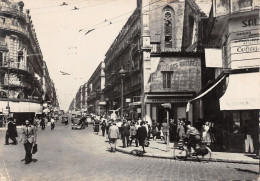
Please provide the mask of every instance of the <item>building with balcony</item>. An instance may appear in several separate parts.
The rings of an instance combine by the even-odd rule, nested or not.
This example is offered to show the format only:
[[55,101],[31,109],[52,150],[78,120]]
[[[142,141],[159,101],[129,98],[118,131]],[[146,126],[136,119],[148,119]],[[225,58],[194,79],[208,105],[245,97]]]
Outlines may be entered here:
[[[4,114],[10,114],[17,120],[18,124],[22,123],[26,119],[33,118],[37,114],[42,114],[42,107],[44,90],[43,86],[44,68],[44,63],[42,54],[29,12],[30,11],[24,12],[23,8],[24,4],[22,2],[16,3],[12,1],[6,0],[0,2],[0,90],[1,94],[0,101],[0,112]],[[52,92],[56,90],[53,88]],[[52,96],[56,98],[56,95]]]
[[[105,88],[105,98],[107,105],[108,110],[116,110],[121,108],[125,109],[123,111],[124,116],[130,118],[136,118],[141,117],[141,94],[142,72],[142,67],[140,43],[141,31],[141,10],[139,6],[129,18],[107,52],[105,56],[105,71],[106,75]],[[125,71],[125,74],[123,75],[118,72],[122,69]],[[122,100],[122,85],[123,87],[123,103]],[[107,112],[110,114],[113,112]]]

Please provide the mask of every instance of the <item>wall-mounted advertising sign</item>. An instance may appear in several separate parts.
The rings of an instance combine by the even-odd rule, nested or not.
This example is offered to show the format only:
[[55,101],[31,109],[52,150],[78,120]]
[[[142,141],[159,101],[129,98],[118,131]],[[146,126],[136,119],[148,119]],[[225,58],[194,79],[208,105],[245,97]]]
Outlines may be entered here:
[[200,58],[196,57],[151,57],[151,68],[150,73],[148,78],[147,76],[147,82],[145,82],[145,92],[160,92],[183,91],[191,91],[198,92],[201,88],[201,63]]

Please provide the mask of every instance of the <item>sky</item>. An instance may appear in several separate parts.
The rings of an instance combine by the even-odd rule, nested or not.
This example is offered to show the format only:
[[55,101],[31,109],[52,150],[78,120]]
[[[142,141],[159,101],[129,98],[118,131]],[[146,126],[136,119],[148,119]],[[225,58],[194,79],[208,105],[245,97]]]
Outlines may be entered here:
[[[30,9],[30,13],[37,36],[43,56],[44,61],[46,61],[50,76],[54,82],[61,110],[62,109],[67,110],[79,87],[85,83],[90,77],[101,61],[104,60],[106,53],[132,12],[136,7],[136,0],[23,0],[24,4],[25,4],[24,9]],[[69,75],[62,75],[60,71],[71,74]],[[67,5],[65,6],[61,6],[64,1]],[[76,7],[80,9],[76,10],[71,10]],[[87,32],[93,29],[95,29],[88,33]],[[15,0],[15,2],[19,2],[19,0]]]

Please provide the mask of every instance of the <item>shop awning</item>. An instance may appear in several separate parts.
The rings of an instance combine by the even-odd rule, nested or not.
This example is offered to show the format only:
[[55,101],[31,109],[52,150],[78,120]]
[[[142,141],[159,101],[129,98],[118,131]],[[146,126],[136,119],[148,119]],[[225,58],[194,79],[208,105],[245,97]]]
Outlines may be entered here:
[[[14,102],[10,101],[9,104],[10,108],[10,112],[20,113],[21,112],[33,112],[37,114],[42,114],[43,108],[42,109],[42,104],[29,102]],[[7,101],[0,101],[0,107],[1,111],[2,109],[4,110],[5,109],[7,105]]]
[[229,76],[229,81],[227,89],[225,93],[220,99],[220,110],[241,110],[256,109],[260,109],[260,72],[253,72],[255,73],[251,73],[231,74]]
[[204,92],[195,98],[189,101],[188,101],[186,109],[186,112],[189,112],[190,107],[190,103],[193,101],[197,100],[201,98],[209,92],[221,82],[226,76],[225,74],[221,79],[220,79],[212,86]]

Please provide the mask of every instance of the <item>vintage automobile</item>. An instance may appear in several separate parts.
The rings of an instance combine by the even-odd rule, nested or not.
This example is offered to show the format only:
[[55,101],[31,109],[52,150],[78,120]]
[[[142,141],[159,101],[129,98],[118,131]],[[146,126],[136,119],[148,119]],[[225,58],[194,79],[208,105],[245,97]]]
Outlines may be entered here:
[[85,120],[87,118],[81,117],[83,118],[74,118],[72,119],[71,128],[74,129],[85,129],[86,125]]

